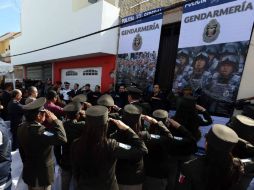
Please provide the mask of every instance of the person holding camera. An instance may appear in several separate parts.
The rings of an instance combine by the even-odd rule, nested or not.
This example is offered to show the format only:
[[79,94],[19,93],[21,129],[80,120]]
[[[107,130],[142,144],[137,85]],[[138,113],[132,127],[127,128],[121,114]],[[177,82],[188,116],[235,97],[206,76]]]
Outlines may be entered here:
[[[26,121],[18,128],[18,132],[17,134],[19,142],[20,147],[19,148],[20,154],[23,164],[23,171],[22,176],[24,181],[28,186],[28,190],[50,190],[52,184],[54,180],[54,163],[52,153],[53,145],[59,145],[63,144],[67,142],[65,131],[62,123],[53,113],[49,111],[44,109],[43,105],[45,104],[46,100],[45,98],[40,98],[22,107],[24,108]],[[46,120],[53,125],[51,128],[46,128],[42,123]]]
[[[144,143],[132,129],[121,121],[113,119],[108,117],[108,109],[103,106],[92,106],[86,110],[86,123],[81,137],[73,143],[71,154],[72,158],[71,159],[74,178],[77,180],[77,189],[110,190],[119,190],[117,183],[115,172],[116,161],[119,159],[139,159],[143,154],[147,152],[147,149]],[[108,122],[115,124],[128,141],[128,145],[107,137]]]

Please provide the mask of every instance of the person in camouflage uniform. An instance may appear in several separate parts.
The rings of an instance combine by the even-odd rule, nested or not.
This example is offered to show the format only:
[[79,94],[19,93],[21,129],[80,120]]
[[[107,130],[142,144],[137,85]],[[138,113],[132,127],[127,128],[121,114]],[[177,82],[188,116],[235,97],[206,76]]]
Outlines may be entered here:
[[189,54],[187,50],[183,49],[183,50],[178,51],[177,59],[175,69],[175,73],[174,75],[175,77],[173,85],[173,92],[177,93],[182,91],[183,89],[187,84],[188,75],[191,71],[192,73],[192,68],[189,64]]
[[212,77],[211,73],[208,71],[206,71],[208,66],[208,62],[209,58],[207,53],[203,52],[200,52],[195,58],[193,62],[193,69],[189,74],[189,80],[188,80],[194,94],[200,89],[204,88],[211,79]]
[[216,71],[216,69],[218,65],[219,61],[216,56],[217,56],[218,52],[218,50],[216,46],[212,45],[213,46],[208,46],[206,49],[206,53],[207,53],[209,58],[208,63],[208,71],[212,74],[214,74]]
[[238,57],[234,55],[226,55],[224,56],[223,56],[218,66],[218,70],[219,71],[214,74],[210,83],[205,91],[206,96],[210,98],[210,100],[208,100],[209,104],[209,111],[228,115],[230,114],[230,111],[237,94],[238,89],[240,82],[240,77],[234,73],[238,70]]

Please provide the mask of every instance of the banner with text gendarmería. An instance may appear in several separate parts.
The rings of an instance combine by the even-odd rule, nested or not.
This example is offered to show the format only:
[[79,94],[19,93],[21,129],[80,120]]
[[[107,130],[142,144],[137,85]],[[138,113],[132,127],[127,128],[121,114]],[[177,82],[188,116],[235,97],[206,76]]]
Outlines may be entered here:
[[[159,47],[160,36],[162,23],[162,17],[161,8],[160,8],[126,17],[122,19],[122,24],[134,20],[141,19],[137,21],[129,24],[127,24],[120,28],[120,33],[118,53],[117,62],[117,70],[116,77],[118,86],[122,84],[129,85],[133,83],[138,87],[142,89],[146,88],[149,85],[153,84],[156,67],[158,51]],[[152,16],[147,16],[155,13],[159,13]],[[141,18],[145,16],[149,17]]]
[[199,102],[204,106],[212,113],[220,115],[231,115],[237,95],[244,67],[254,20],[254,0],[198,0],[193,2],[185,4],[181,27],[177,58],[175,68],[175,72],[173,86],[173,92],[177,94],[192,92],[193,95],[199,98]]

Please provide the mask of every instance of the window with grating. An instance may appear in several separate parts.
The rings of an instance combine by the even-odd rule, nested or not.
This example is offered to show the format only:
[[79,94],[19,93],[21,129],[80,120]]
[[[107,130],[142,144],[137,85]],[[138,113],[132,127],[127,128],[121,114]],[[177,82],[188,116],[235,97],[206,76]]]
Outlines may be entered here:
[[84,76],[89,75],[98,75],[98,71],[93,69],[87,69],[89,70],[84,70],[83,73]]
[[79,74],[75,71],[67,71],[66,74],[66,76],[77,76]]

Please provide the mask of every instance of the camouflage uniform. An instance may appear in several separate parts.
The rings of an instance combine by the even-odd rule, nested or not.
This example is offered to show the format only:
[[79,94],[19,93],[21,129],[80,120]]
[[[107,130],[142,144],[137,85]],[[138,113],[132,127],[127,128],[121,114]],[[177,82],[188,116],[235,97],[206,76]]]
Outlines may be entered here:
[[205,88],[207,84],[211,81],[212,77],[212,74],[210,72],[206,71],[205,71],[201,74],[196,74],[194,70],[190,76],[189,82],[191,87],[194,91],[196,90]]

